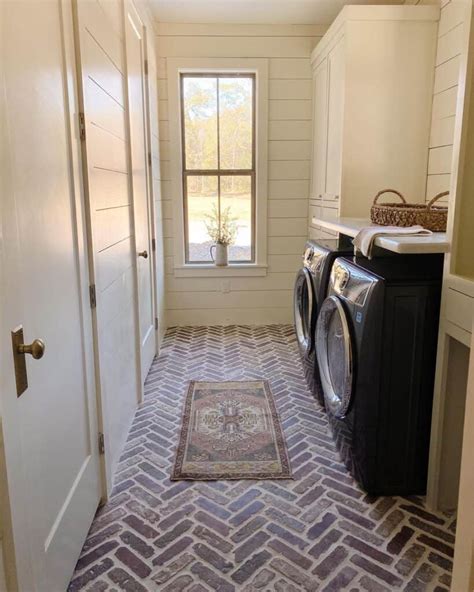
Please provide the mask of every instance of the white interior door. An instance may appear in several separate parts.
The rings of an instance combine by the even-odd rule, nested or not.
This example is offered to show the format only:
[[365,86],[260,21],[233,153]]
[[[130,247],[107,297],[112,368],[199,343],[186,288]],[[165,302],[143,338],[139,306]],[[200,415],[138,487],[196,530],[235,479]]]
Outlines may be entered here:
[[130,124],[134,217],[137,256],[138,294],[141,354],[141,365],[142,381],[144,381],[156,352],[155,325],[155,311],[152,236],[152,203],[149,192],[149,179],[148,158],[146,72],[145,66],[146,54],[145,28],[131,2],[127,0],[126,5],[125,24]]
[[[90,311],[88,299],[88,277],[85,252],[82,203],[79,179],[71,173],[79,167],[77,141],[71,136],[69,102],[73,77],[72,17],[67,2],[1,2],[3,77],[1,93],[2,196],[1,255],[2,259],[1,380],[1,408],[7,475],[19,586],[21,591],[58,592],[66,589],[100,498],[100,479]],[[25,354],[28,388],[18,397],[12,351],[11,330],[23,325],[26,344],[40,337],[47,346],[41,360]]]
[[127,110],[124,49],[123,10],[121,2],[106,0],[100,1],[78,0],[75,5],[78,66],[81,89],[80,96],[84,113],[83,148],[83,160],[85,168],[86,198],[89,208],[91,265],[95,280],[96,306],[94,316],[97,335],[97,354],[100,371],[101,405],[104,436],[107,487],[110,492],[116,466],[119,460],[137,404],[141,397],[141,380],[138,324],[136,272],[137,258],[134,231],[129,166],[129,143],[127,129]]

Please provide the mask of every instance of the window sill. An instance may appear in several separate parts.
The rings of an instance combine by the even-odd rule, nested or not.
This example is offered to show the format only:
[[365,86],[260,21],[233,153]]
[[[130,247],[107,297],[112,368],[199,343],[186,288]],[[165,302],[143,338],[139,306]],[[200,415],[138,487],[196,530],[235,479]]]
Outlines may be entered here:
[[267,265],[249,264],[233,264],[223,267],[218,267],[214,265],[187,264],[182,266],[174,266],[174,273],[175,277],[256,277],[267,276]]

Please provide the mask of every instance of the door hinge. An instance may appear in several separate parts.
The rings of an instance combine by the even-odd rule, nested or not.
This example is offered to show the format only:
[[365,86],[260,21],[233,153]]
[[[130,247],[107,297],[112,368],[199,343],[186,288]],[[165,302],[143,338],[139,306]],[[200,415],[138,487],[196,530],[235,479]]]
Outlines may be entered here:
[[104,434],[101,432],[99,432],[98,437],[98,444],[99,454],[102,455],[105,453],[105,445]]
[[155,330],[158,330],[159,326],[158,317],[155,317]]
[[145,75],[148,75],[148,60],[144,60],[144,71]]
[[156,239],[154,238],[153,237],[151,241],[152,251],[155,252],[156,252]]
[[96,298],[96,288],[95,284],[93,284],[89,286],[90,304],[91,308],[96,308],[96,303],[97,305]]
[[80,112],[79,115],[79,132],[80,140],[85,142],[86,136],[85,118],[84,113]]
[[152,156],[150,150],[148,153],[148,164],[150,168],[152,165]]

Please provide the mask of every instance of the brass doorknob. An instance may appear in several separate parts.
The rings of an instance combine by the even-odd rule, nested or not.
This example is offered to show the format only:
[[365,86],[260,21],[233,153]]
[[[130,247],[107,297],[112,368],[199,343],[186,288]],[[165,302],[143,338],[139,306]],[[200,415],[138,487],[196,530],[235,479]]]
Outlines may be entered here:
[[146,260],[148,257],[148,253],[145,249],[144,251],[138,252],[138,256],[141,257],[145,258]]
[[45,344],[43,340],[39,339],[35,339],[31,344],[22,344],[18,345],[18,353],[23,354],[30,354],[35,359],[40,359],[43,357],[45,350]]

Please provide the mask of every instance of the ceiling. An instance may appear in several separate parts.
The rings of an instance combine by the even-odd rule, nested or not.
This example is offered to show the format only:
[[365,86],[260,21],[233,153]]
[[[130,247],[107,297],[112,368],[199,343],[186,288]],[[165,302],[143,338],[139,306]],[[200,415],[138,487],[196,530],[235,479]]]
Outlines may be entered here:
[[162,22],[197,23],[248,24],[327,24],[331,23],[344,5],[349,4],[402,4],[404,0],[253,0],[150,0],[155,19]]

